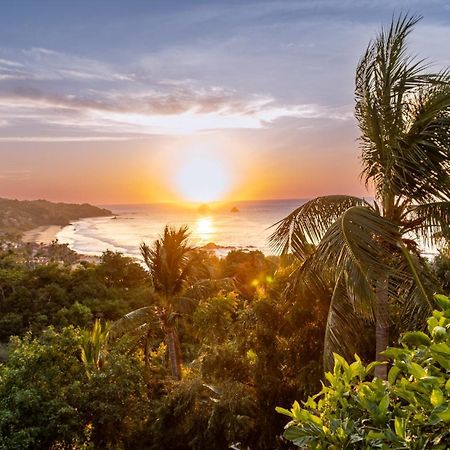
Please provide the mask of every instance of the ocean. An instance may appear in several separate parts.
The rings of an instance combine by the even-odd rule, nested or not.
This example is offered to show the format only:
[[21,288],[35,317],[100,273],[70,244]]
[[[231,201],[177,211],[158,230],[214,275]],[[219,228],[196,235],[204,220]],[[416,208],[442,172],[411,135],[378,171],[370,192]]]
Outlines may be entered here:
[[[104,205],[116,215],[114,216],[82,219],[64,228],[57,233],[59,243],[67,243],[72,250],[89,255],[99,255],[106,250],[117,251],[129,256],[140,258],[139,247],[141,242],[151,243],[160,236],[165,225],[178,226],[187,225],[191,233],[190,239],[193,246],[202,246],[213,243],[218,247],[216,254],[223,255],[232,249],[260,250],[266,254],[272,253],[267,240],[273,230],[267,229],[307,200],[268,200],[266,201],[249,201],[218,205],[214,203],[208,207],[186,207],[170,204],[136,205]],[[233,207],[238,211],[232,212]]]

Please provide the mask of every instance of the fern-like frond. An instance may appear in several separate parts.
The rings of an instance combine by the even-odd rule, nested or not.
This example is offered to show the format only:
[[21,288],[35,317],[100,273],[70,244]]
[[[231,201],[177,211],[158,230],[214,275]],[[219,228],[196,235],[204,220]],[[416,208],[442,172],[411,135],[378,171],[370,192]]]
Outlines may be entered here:
[[342,195],[331,195],[329,196],[319,197],[309,201],[299,207],[286,217],[274,225],[275,230],[269,239],[270,244],[276,252],[285,254],[291,252],[300,259],[303,260],[312,253],[313,246],[317,245],[330,227],[345,211],[354,206],[370,205],[365,200],[357,197]]

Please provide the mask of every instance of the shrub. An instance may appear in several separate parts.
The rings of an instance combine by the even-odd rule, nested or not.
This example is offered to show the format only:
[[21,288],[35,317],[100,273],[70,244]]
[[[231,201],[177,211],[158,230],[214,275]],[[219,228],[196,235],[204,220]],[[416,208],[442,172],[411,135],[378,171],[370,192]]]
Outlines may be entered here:
[[389,347],[385,353],[391,364],[387,382],[377,378],[370,380],[371,371],[378,363],[372,363],[365,367],[357,356],[355,362],[348,364],[340,355],[335,355],[334,372],[325,374],[328,382],[319,393],[307,400],[302,408],[296,401],[291,410],[277,408],[278,412],[287,415],[292,419],[286,426],[284,437],[299,447],[314,449],[409,449],[445,449],[450,441],[450,299],[444,296],[435,296],[441,311],[436,310],[428,320],[428,335],[420,331],[405,333],[401,339],[401,347]]
[[29,334],[22,338],[12,338],[7,365],[0,365],[0,448],[21,450],[60,449],[82,449],[90,445],[96,448],[124,448],[132,437],[140,431],[148,414],[148,399],[141,360],[118,349],[108,354],[107,362],[90,376],[86,376],[85,368],[80,359],[80,349],[81,339],[79,329],[68,327],[58,331],[48,328],[39,339]]

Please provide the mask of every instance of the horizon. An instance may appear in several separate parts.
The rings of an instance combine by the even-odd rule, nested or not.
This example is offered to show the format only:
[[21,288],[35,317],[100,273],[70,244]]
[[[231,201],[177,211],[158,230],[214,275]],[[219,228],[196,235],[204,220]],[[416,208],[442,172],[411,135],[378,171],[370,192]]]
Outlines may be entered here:
[[64,3],[21,1],[3,5],[0,34],[0,110],[0,197],[23,199],[44,198],[53,201],[98,204],[139,204],[257,200],[306,198],[339,193],[361,196],[372,196],[360,180],[358,129],[353,114],[353,83],[356,64],[369,41],[374,38],[381,24],[387,25],[394,15],[402,11],[418,12],[424,17],[409,40],[412,55],[425,56],[437,67],[450,66],[448,53],[450,9],[444,0],[423,5],[420,1],[346,2],[313,1],[173,2],[136,0],[126,7],[118,1]]

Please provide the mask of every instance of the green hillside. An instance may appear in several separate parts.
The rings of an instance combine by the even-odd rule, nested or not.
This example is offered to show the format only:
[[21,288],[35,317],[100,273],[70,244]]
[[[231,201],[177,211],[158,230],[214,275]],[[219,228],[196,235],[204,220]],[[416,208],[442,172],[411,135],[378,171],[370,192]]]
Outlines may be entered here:
[[0,198],[0,234],[15,233],[19,233],[43,225],[67,225],[72,221],[86,217],[96,217],[112,215],[111,211],[88,204],[79,204],[53,203],[45,200],[23,201]]

